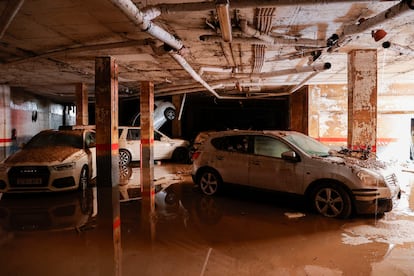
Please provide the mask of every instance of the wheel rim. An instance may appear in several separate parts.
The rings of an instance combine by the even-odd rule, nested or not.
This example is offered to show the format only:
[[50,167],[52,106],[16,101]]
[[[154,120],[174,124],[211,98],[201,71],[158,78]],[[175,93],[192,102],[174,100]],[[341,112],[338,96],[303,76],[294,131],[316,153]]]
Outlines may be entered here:
[[200,186],[203,192],[207,195],[212,195],[217,192],[218,184],[217,177],[212,173],[206,173],[204,174],[203,174],[200,180]]
[[175,111],[171,109],[167,109],[169,110],[166,110],[165,115],[168,120],[174,120],[175,118]]
[[130,161],[130,159],[129,155],[126,151],[122,150],[119,153],[119,165],[124,166],[128,165]]
[[332,188],[328,187],[321,189],[316,193],[315,200],[315,205],[318,212],[323,215],[327,217],[335,217],[339,216],[342,212],[344,208],[344,200],[341,195],[338,191]]
[[81,172],[80,177],[79,187],[82,191],[86,190],[88,183],[88,173],[87,168],[84,167]]

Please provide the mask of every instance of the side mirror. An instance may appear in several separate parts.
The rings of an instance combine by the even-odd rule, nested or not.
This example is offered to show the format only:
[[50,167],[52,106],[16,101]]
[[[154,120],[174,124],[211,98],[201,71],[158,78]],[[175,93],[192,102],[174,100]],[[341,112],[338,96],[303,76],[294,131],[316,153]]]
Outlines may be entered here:
[[285,151],[287,152],[283,152],[281,156],[283,157],[281,158],[287,161],[294,162],[299,162],[300,160],[299,156],[297,156],[296,152],[292,151]]

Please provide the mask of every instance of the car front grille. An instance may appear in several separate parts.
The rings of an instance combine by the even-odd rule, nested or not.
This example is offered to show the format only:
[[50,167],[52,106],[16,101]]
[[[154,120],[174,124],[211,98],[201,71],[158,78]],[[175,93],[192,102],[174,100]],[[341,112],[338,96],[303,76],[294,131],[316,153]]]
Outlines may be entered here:
[[44,166],[20,166],[11,168],[8,174],[10,186],[16,188],[20,188],[43,187],[47,187],[50,175],[48,167]]
[[393,173],[391,174],[386,176],[385,179],[386,182],[388,186],[394,187],[398,185],[398,181],[397,177],[395,173]]

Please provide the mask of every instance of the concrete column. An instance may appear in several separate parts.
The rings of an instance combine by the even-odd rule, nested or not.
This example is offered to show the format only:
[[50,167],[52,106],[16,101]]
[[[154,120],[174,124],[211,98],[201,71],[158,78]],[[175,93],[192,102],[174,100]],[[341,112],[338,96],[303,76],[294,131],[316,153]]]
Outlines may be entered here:
[[117,66],[113,58],[109,57],[97,57],[95,61],[95,96],[96,100],[95,115],[96,129],[97,173],[98,215],[98,224],[101,230],[100,234],[104,235],[107,239],[102,239],[99,252],[102,256],[99,264],[100,274],[105,275],[122,275],[121,270],[121,228],[119,194],[118,184],[119,180],[118,128],[118,91]]
[[152,82],[148,81],[141,82],[140,109],[141,117],[140,115],[141,137],[141,161],[140,159],[141,174],[140,178],[142,197],[142,201],[141,205],[143,230],[152,238],[154,238],[155,232],[154,218],[155,206],[155,202],[154,173],[154,161],[153,154],[154,132],[153,122],[154,102],[154,86]]
[[377,50],[353,50],[348,55],[348,135],[347,139],[349,148],[356,150],[365,148],[370,146],[372,151],[376,153],[377,119]]
[[0,160],[2,160],[9,155],[12,148],[12,128],[10,104],[10,87],[5,85],[0,85]]
[[78,83],[76,86],[76,125],[88,125],[89,122],[88,117],[88,93],[86,84],[82,83]]
[[305,86],[297,91],[290,95],[289,100],[289,129],[303,133],[308,135],[309,131],[309,87]]

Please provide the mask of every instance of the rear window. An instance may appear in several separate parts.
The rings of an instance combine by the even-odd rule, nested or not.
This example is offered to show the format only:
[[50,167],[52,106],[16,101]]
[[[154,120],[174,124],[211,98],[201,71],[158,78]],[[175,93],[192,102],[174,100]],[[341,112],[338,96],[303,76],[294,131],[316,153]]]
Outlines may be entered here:
[[245,135],[236,135],[234,136],[230,136],[218,137],[211,140],[211,143],[216,149],[221,150],[232,152],[238,152],[245,153],[249,152],[249,137]]

